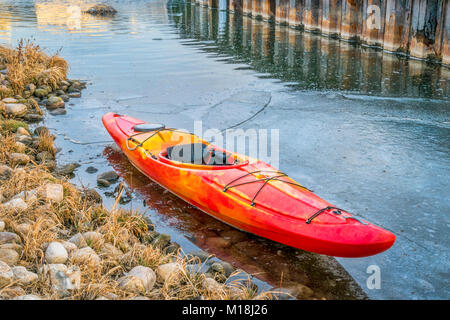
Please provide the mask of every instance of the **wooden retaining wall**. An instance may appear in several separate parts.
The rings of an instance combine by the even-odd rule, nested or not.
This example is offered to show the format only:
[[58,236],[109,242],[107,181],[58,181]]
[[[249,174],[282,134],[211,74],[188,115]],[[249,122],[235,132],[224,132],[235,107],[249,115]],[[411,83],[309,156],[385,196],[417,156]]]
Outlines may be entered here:
[[189,0],[201,5],[213,8],[226,8],[230,11],[265,20],[273,20],[277,23],[314,32],[319,32],[326,36],[338,38],[350,41],[356,41],[364,45],[377,47],[390,52],[405,54],[415,58],[435,61],[450,66],[450,55],[448,46],[450,34],[450,7],[449,0]]

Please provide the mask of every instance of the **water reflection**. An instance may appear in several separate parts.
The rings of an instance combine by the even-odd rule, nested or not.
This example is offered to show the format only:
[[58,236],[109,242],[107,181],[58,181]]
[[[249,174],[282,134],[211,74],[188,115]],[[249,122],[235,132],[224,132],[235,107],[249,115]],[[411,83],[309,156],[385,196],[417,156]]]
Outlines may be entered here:
[[156,2],[146,3],[146,10],[142,11],[143,1],[130,1],[126,3],[118,2],[119,12],[123,5],[134,12],[129,16],[122,16],[118,13],[115,17],[104,16],[93,16],[84,12],[95,4],[105,2],[100,0],[24,0],[18,1],[6,0],[0,4],[0,39],[9,42],[11,41],[11,28],[24,26],[28,22],[36,23],[38,29],[42,31],[54,33],[79,33],[96,36],[103,36],[111,32],[135,34],[139,33],[141,26],[146,24],[150,21],[144,21],[147,17],[143,19],[138,15],[143,14],[145,15],[147,10],[154,14],[158,14],[158,23],[167,23],[168,19],[166,3],[160,2]]
[[[236,268],[240,268],[253,275],[258,279],[267,283],[266,290],[272,287],[290,287],[300,283],[309,287],[314,291],[314,298],[339,299],[345,299],[366,298],[366,296],[350,277],[346,271],[332,258],[303,251],[245,233],[231,227],[209,216],[178,198],[151,181],[132,166],[123,154],[114,151],[107,147],[104,153],[112,167],[124,180],[127,185],[138,199],[143,200],[150,209],[149,213],[152,219],[162,218],[173,228],[184,234],[186,239],[205,251],[233,264]],[[179,243],[185,248],[185,243]]]
[[222,15],[220,11],[213,9],[206,9],[186,2],[178,4],[172,3],[168,11],[182,13],[179,17],[170,16],[177,27],[182,38],[193,38],[201,41],[200,49],[229,57],[229,63],[246,63],[259,72],[263,73],[262,77],[271,77],[287,82],[290,87],[299,90],[339,90],[371,95],[420,97],[446,99],[450,97],[449,77],[450,69],[410,59],[410,60],[370,48],[358,47],[348,42],[328,38],[257,20],[237,14]]
[[[0,39],[10,42],[12,29],[23,21],[35,20],[39,29],[52,32],[82,33],[101,36],[111,33],[124,33],[135,34],[142,33],[151,23],[175,25],[180,38],[197,40],[199,49],[210,53],[229,63],[243,63],[260,73],[260,77],[278,79],[295,90],[336,90],[361,94],[386,96],[446,99],[450,98],[450,69],[445,67],[389,54],[377,49],[360,47],[345,41],[341,41],[250,18],[239,14],[231,14],[215,9],[208,9],[187,1],[152,2],[138,1],[111,1],[119,10],[117,17],[94,17],[82,12],[101,0],[58,0],[12,1],[8,0],[0,4]],[[120,14],[125,10],[132,12],[131,16]],[[149,22],[147,13],[151,13],[153,21]]]
[[4,4],[0,4],[0,39],[10,40],[11,36],[11,32],[12,28],[11,23],[11,16],[7,10],[6,11],[6,7]]
[[100,24],[96,21],[92,27],[93,16],[82,14],[82,11],[88,9],[91,5],[95,4],[95,1],[90,2],[82,1],[55,1],[39,0],[35,2],[35,9],[38,27],[42,29],[51,31],[55,27],[61,27],[70,32],[82,31],[83,32],[102,32],[106,30],[105,24]]

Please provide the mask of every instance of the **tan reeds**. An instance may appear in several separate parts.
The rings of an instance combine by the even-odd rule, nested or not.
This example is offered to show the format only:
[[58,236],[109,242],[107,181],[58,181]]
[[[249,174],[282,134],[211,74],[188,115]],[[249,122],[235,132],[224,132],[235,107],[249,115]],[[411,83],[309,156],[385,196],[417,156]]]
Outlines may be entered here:
[[48,85],[55,89],[60,81],[65,80],[68,72],[68,66],[67,62],[57,54],[50,56],[43,52],[40,47],[29,40],[21,40],[15,49],[0,46],[0,57],[4,62],[7,67],[7,75],[11,88],[15,94],[22,94],[28,84],[32,83],[36,85]]
[[37,142],[36,147],[38,151],[45,151],[49,152],[54,156],[56,153],[56,149],[54,145],[54,136],[52,135],[47,131],[42,131],[39,136]]

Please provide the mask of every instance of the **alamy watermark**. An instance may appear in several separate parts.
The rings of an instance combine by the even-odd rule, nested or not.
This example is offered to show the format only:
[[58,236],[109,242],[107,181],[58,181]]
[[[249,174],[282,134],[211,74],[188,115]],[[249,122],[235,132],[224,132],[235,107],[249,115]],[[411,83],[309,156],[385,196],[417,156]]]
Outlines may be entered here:
[[381,10],[379,6],[377,5],[369,5],[367,8],[367,16],[366,23],[367,27],[369,30],[376,29],[381,29]]
[[[279,129],[256,129],[252,128],[246,129],[230,129],[222,130],[214,128],[203,129],[203,121],[195,121],[193,134],[217,147],[225,152],[234,153],[247,158],[249,157],[263,161],[274,167],[279,168]],[[180,148],[176,150],[178,158],[184,158],[186,162],[194,162],[193,153],[202,153],[204,146],[199,144],[189,149],[185,149]],[[177,142],[178,145],[192,145],[192,138],[188,135],[182,134],[189,131],[183,129],[179,129],[172,134],[171,140]],[[217,157],[214,164],[223,164],[224,158]]]
[[379,266],[377,265],[369,265],[366,270],[366,273],[371,275],[366,279],[366,284],[367,288],[371,290],[376,289],[381,289],[381,270]]

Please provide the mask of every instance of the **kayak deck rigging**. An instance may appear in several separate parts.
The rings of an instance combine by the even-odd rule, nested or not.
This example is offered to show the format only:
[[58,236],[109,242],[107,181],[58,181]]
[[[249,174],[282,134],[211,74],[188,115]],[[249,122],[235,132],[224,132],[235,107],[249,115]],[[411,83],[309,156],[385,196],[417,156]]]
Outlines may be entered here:
[[[251,202],[251,206],[255,206],[255,200],[257,196],[263,188],[267,185],[269,181],[278,181],[286,183],[300,187],[312,192],[312,191],[298,183],[288,181],[279,179],[279,178],[284,177],[288,177],[288,175],[280,171],[266,170],[259,170],[250,172],[232,180],[231,182],[227,183],[224,187],[223,192],[225,192],[231,188],[240,186],[257,182],[265,182],[261,186],[256,192],[252,198]],[[270,177],[258,178],[255,180],[243,182],[236,184],[232,185],[233,183],[238,181],[248,176],[259,173],[274,173],[278,175]]]

